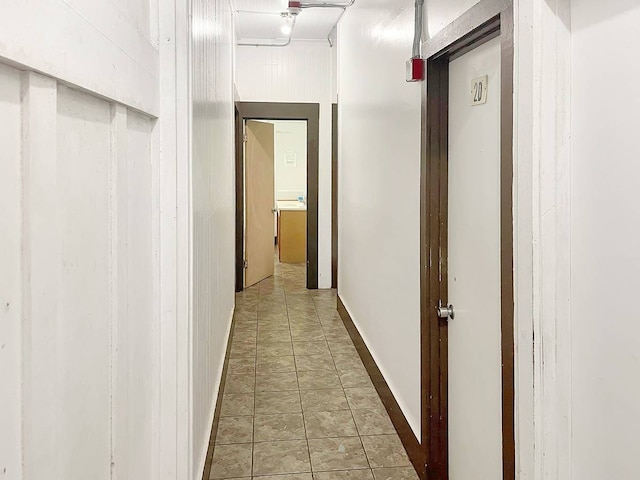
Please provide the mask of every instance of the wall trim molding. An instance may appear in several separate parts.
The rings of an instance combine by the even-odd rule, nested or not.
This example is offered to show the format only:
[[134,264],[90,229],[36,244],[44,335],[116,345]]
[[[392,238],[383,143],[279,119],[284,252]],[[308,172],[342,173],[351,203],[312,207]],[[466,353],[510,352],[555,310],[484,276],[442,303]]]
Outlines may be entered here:
[[418,441],[391,390],[368,348],[339,295],[337,301],[337,310],[370,377],[374,386],[380,397],[387,411],[413,466],[421,480],[426,480],[426,474],[424,450]]
[[[156,118],[160,116],[161,102],[159,91],[161,76],[157,22],[150,23],[149,39],[116,7],[107,2],[98,2],[90,7],[83,2],[62,2],[33,1],[29,2],[0,2],[0,29],[3,38],[0,42],[0,62],[19,69],[32,71],[55,79],[60,83],[86,92],[111,102],[117,102]],[[163,47],[174,45],[173,41],[164,43]],[[163,7],[162,14],[167,15]]]

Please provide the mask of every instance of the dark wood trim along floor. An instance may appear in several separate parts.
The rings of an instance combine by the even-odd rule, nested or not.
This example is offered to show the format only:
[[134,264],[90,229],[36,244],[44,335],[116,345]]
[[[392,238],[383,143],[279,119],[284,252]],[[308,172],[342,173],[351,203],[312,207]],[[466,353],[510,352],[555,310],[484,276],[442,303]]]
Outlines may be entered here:
[[360,357],[384,405],[413,466],[421,480],[426,480],[426,473],[423,449],[414,434],[408,422],[381,372],[340,297],[338,295],[337,304],[337,309]]
[[213,457],[220,416],[223,394],[224,393],[229,361],[233,335],[235,326],[235,313],[234,313],[229,333],[220,382],[216,403],[208,447],[205,462],[202,478],[202,480],[209,480]]
[[331,186],[332,192],[332,288],[338,288],[338,136],[339,132],[338,127],[338,105],[334,103],[332,106],[332,182]]

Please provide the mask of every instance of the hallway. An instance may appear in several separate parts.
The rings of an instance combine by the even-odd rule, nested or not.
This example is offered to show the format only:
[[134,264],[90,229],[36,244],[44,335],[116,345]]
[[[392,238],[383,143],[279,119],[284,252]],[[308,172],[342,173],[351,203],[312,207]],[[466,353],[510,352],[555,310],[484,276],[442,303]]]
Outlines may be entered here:
[[313,476],[315,480],[352,479],[413,479],[417,478],[391,422],[336,310],[336,290],[305,290],[305,266],[276,264],[275,276],[238,294],[234,328],[210,478],[215,480],[283,475],[282,480],[309,480]]
[[[640,316],[634,301],[640,288],[640,191],[639,93],[640,0],[260,0],[0,0],[0,480],[640,480]],[[276,243],[282,255],[272,263]]]

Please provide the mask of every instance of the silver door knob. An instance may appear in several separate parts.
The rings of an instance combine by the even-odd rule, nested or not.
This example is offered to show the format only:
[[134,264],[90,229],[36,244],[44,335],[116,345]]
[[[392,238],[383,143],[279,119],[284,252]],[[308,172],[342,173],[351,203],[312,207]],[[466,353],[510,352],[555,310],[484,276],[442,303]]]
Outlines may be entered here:
[[437,308],[438,317],[444,319],[445,319],[449,318],[453,320],[455,317],[454,308],[453,310],[453,305],[445,306],[443,306],[440,301],[439,304]]

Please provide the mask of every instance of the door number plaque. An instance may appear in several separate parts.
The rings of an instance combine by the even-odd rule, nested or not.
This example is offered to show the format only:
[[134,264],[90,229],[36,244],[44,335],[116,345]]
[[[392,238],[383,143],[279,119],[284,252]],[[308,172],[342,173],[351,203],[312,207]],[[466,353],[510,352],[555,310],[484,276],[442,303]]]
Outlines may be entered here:
[[485,75],[480,77],[474,78],[471,83],[471,104],[472,106],[485,104],[487,102],[488,84],[488,77],[489,76]]

